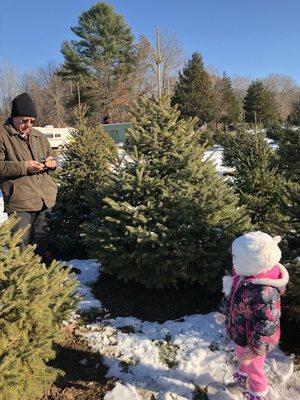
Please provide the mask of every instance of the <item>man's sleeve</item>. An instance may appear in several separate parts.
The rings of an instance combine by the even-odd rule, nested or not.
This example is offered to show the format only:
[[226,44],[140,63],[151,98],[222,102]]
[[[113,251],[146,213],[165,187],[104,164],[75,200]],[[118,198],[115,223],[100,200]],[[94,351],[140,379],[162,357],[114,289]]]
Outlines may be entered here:
[[11,178],[15,178],[27,175],[25,163],[25,161],[9,161],[5,160],[5,147],[4,143],[0,140],[0,178],[5,178],[9,179]]

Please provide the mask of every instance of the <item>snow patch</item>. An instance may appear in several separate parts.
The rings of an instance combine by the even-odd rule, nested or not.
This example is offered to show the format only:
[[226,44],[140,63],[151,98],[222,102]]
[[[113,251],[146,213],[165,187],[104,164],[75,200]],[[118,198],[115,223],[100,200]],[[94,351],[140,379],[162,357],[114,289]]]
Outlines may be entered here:
[[221,176],[222,176],[226,174],[234,172],[234,168],[227,167],[223,165],[223,148],[220,146],[214,146],[209,150],[207,150],[204,154],[203,160],[211,160],[214,165],[216,169],[217,174]]
[[4,207],[3,198],[1,194],[0,197],[0,225],[7,219],[7,215],[8,214],[4,213]]
[[66,265],[77,268],[82,272],[76,276],[79,282],[78,292],[83,298],[77,307],[82,311],[87,311],[93,308],[102,308],[101,302],[93,297],[91,290],[90,285],[98,279],[100,275],[100,269],[101,265],[96,259],[83,260],[74,259],[69,261],[65,262]]
[[[167,321],[162,324],[156,322],[142,321],[134,317],[119,317],[112,319],[104,319],[100,322],[87,325],[83,334],[93,349],[101,354],[103,361],[108,367],[107,376],[117,380],[115,388],[105,395],[104,400],[171,400],[193,400],[195,387],[208,388],[208,399],[213,400],[238,400],[242,398],[241,394],[232,395],[228,390],[228,386],[232,381],[232,375],[236,367],[236,362],[233,343],[228,341],[223,327],[215,324],[214,313],[204,315],[191,315],[176,321]],[[265,369],[275,397],[282,400],[300,400],[300,371],[294,371],[293,356],[288,356],[278,349],[268,356]],[[92,302],[92,296],[87,285],[95,280],[100,272],[100,264],[93,260],[73,260],[68,263],[83,271],[78,277],[81,283],[83,293],[88,293],[88,302]],[[166,362],[170,356],[172,363]],[[162,348],[164,352],[162,357]]]

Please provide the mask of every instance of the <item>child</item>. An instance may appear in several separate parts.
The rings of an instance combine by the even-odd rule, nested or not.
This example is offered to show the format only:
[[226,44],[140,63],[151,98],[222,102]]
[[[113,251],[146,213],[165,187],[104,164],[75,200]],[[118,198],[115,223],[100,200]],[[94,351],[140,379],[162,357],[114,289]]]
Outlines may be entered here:
[[216,314],[216,323],[222,323],[226,318],[226,326],[228,335],[236,343],[236,353],[239,364],[238,368],[234,374],[235,381],[243,390],[244,399],[253,400],[262,400],[267,399],[268,385],[264,370],[264,364],[267,353],[278,344],[280,336],[280,321],[281,307],[280,296],[284,291],[289,279],[288,273],[284,266],[279,263],[281,256],[281,251],[278,245],[280,237],[272,237],[265,233],[257,231],[245,234],[235,239],[232,245],[233,267],[233,277],[225,276],[223,280],[223,288],[224,296],[221,305],[221,313]]

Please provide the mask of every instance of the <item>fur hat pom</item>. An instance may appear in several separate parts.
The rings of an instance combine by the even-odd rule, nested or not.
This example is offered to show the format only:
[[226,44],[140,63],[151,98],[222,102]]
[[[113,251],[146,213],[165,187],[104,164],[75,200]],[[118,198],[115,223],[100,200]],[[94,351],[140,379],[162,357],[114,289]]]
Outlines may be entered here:
[[274,238],[273,236],[273,241],[277,244],[281,241],[281,237],[279,236],[275,236]]
[[258,231],[245,234],[235,239],[232,245],[233,265],[237,274],[241,276],[253,276],[263,272],[266,272],[280,262],[281,256],[281,251],[278,245],[281,239],[280,236],[275,236],[274,238],[263,232]]

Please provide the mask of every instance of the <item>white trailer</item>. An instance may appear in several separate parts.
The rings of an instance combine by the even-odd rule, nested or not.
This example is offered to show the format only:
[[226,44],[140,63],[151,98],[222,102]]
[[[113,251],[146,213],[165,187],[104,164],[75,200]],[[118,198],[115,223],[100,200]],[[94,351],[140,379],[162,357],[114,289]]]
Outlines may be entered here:
[[63,128],[54,128],[53,125],[47,125],[43,127],[35,127],[35,130],[36,129],[45,135],[49,141],[52,148],[55,149],[59,149],[65,144],[69,142],[70,138],[70,132],[71,132],[73,128],[69,127]]

